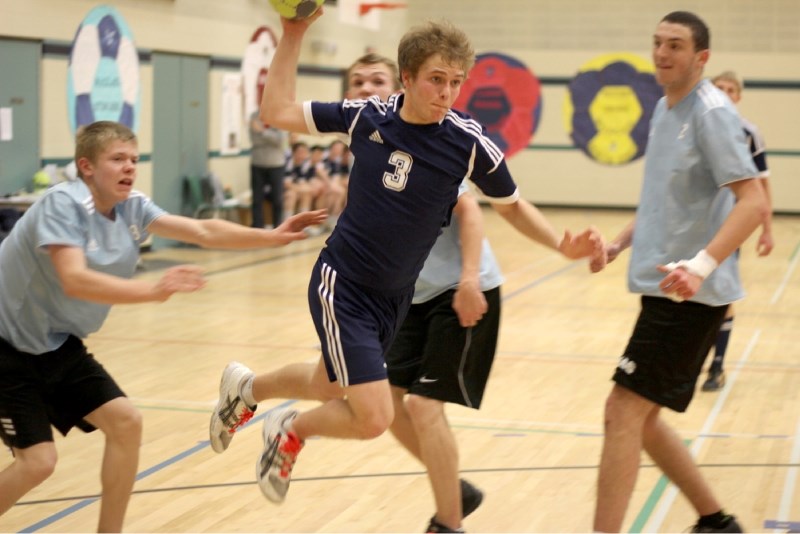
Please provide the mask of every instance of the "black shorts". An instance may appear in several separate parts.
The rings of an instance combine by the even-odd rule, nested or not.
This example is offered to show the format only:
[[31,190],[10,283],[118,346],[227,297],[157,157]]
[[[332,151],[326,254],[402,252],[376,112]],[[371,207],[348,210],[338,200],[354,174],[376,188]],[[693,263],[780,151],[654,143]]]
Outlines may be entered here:
[[641,311],[629,342],[613,376],[615,382],[658,404],[683,413],[691,401],[705,359],[715,340],[728,306],[714,307],[687,301],[678,303],[666,298],[643,296],[641,300]]
[[480,406],[496,351],[501,310],[500,288],[484,292],[488,305],[488,311],[475,327],[467,328],[462,327],[452,306],[454,290],[450,290],[426,302],[412,306],[386,358],[390,385],[406,389],[411,393],[446,402],[456,403],[476,409]]
[[96,429],[83,418],[107,402],[125,395],[106,371],[87,350],[80,338],[70,336],[64,344],[54,351],[38,355],[29,354],[19,351],[0,338],[0,437],[6,446],[21,449],[43,442],[53,441],[51,425],[56,427],[64,436],[75,425],[86,433]]

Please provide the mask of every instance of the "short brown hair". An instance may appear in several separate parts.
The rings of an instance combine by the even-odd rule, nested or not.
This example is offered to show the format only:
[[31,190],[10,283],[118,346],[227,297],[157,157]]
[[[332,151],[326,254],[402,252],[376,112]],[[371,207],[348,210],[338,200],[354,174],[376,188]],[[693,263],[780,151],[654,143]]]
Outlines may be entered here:
[[665,16],[661,22],[665,22],[669,23],[682,25],[690,29],[692,36],[695,51],[698,52],[710,49],[710,32],[706,23],[698,16],[692,12],[682,11],[675,11]]
[[398,49],[398,62],[401,74],[407,73],[412,77],[416,77],[422,64],[433,55],[440,54],[444,63],[461,67],[466,75],[472,67],[475,61],[475,53],[467,35],[448,21],[442,21],[437,22],[429,21],[423,25],[412,28],[401,39]]
[[[96,163],[99,156],[106,149],[111,142],[118,141],[137,143],[136,135],[126,126],[120,123],[109,121],[99,121],[86,125],[80,126],[76,133],[76,145],[74,158],[76,163],[82,158],[87,158],[91,163]],[[78,174],[82,176],[80,172],[80,166],[78,166]]]

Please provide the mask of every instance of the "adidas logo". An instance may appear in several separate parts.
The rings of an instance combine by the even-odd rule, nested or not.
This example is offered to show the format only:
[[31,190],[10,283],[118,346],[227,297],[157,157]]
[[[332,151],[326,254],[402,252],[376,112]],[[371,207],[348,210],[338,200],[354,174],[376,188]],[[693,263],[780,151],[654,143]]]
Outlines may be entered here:
[[370,140],[378,143],[383,144],[384,142],[382,138],[377,130],[375,130],[369,137]]

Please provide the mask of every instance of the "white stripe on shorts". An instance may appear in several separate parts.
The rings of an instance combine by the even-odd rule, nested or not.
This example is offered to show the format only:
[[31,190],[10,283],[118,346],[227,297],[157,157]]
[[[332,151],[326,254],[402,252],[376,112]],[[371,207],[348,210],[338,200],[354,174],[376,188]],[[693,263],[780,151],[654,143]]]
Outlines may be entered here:
[[336,319],[334,305],[335,284],[337,272],[327,264],[323,262],[321,270],[321,282],[318,288],[318,292],[323,312],[323,327],[325,334],[328,352],[334,372],[341,387],[349,387],[349,380],[346,362],[344,358],[341,342],[339,325]]
[[472,408],[473,406],[469,396],[469,393],[464,382],[464,369],[471,344],[472,331],[472,327],[468,327],[467,330],[466,338],[464,347],[462,351],[460,363],[459,362],[458,378],[459,386],[461,390],[466,406]]

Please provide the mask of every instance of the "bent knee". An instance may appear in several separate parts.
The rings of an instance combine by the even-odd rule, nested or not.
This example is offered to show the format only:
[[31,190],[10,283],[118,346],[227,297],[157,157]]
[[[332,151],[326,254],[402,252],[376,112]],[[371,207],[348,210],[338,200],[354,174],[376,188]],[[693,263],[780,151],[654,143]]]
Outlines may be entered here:
[[391,423],[391,418],[387,421],[380,419],[375,419],[373,420],[361,421],[359,427],[359,434],[362,439],[373,439],[378,437],[384,433],[389,427]]
[[37,485],[51,476],[54,472],[57,461],[57,453],[53,442],[41,443],[29,448],[18,451],[16,460],[23,477],[32,485]]
[[390,404],[390,410],[375,411],[358,418],[357,424],[359,435],[362,439],[373,439],[383,434],[390,426],[395,416]]

